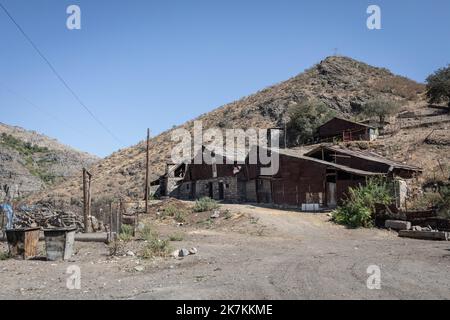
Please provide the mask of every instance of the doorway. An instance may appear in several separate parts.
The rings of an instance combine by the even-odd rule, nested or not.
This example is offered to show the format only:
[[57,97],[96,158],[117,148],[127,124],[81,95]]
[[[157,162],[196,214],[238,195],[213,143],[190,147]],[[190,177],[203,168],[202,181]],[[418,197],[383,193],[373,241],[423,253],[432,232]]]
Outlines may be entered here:
[[210,194],[208,194],[211,199],[213,199],[213,184],[214,183],[210,182],[208,184],[208,190],[209,188],[208,193]]
[[223,182],[219,182],[219,200],[224,200],[224,184]]

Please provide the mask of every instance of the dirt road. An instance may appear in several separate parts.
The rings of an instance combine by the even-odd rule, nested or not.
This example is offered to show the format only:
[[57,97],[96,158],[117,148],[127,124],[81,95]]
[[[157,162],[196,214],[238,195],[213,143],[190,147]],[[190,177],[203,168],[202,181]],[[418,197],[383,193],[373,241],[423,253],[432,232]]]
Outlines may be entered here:
[[[92,243],[76,243],[77,253],[71,262],[23,261],[12,260],[0,261],[1,299],[182,299],[434,299],[450,299],[450,244],[446,242],[435,242],[398,238],[396,233],[383,230],[350,230],[329,222],[326,214],[314,214],[285,211],[242,205],[225,205],[231,212],[240,212],[249,217],[248,221],[239,225],[207,229],[188,227],[177,227],[185,232],[184,241],[171,243],[176,248],[196,246],[199,253],[180,260],[169,258],[149,261],[134,257],[109,257],[107,245]],[[69,276],[66,272],[70,265],[79,266],[81,271],[81,290],[68,290],[66,283]],[[381,289],[369,290],[366,284],[368,278],[367,269],[370,265],[377,265],[381,271]],[[135,266],[143,266],[143,271],[137,271]]]

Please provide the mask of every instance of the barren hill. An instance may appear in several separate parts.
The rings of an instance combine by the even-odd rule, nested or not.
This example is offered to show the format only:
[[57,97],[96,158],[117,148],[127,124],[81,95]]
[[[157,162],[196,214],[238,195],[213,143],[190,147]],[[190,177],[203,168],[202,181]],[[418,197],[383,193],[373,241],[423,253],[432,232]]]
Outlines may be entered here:
[[[266,128],[281,124],[290,105],[295,104],[306,98],[319,99],[342,116],[353,116],[356,108],[370,99],[381,96],[399,101],[403,107],[400,111],[411,110],[418,110],[426,105],[421,99],[424,86],[404,77],[398,76],[385,69],[373,67],[349,57],[329,57],[302,73],[284,82],[272,86],[249,96],[216,109],[195,119],[203,121],[203,127]],[[93,189],[93,200],[108,198],[142,199],[145,170],[145,143],[142,141],[135,145],[116,152],[94,165],[91,170],[94,176]],[[151,139],[151,170],[155,176],[163,173],[171,148],[174,144],[171,140],[171,129]],[[29,200],[60,200],[78,202],[82,195],[81,188],[81,179],[77,177],[64,182],[53,189],[36,195]],[[404,132],[410,138],[401,140],[405,143],[397,150],[410,151],[410,159],[415,157],[414,152],[423,152],[422,145],[410,150],[409,145],[415,143],[414,131]],[[405,153],[398,155],[394,150],[396,138],[393,136],[385,146],[380,140],[377,150],[393,157],[404,157]],[[443,151],[440,149],[433,150],[434,146],[423,144],[429,147],[430,157]],[[193,126],[193,120],[179,126],[190,130]]]
[[[85,152],[81,152],[60,143],[56,140],[33,131],[29,131],[16,126],[11,126],[0,123],[0,185],[8,185],[13,193],[15,197],[25,196],[31,193],[42,190],[57,182],[76,174],[84,166],[89,166],[100,159]],[[0,199],[4,195],[0,190]]]

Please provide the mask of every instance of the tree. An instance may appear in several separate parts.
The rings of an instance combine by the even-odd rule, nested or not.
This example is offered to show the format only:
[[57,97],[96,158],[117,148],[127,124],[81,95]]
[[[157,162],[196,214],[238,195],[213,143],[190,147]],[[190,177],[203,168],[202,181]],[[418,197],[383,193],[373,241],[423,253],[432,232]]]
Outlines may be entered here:
[[379,118],[379,123],[382,124],[385,122],[385,118],[398,112],[400,106],[397,102],[390,100],[378,98],[369,101],[362,105],[360,113],[365,116],[370,118],[375,117]]
[[427,87],[427,93],[426,93],[430,103],[436,103],[447,102],[450,109],[450,64],[448,66],[437,70],[426,79]]
[[287,131],[288,143],[291,146],[298,145],[310,141],[313,137],[318,127],[328,121],[335,116],[335,112],[322,102],[315,100],[307,100],[292,106],[288,109],[289,121],[286,127]]

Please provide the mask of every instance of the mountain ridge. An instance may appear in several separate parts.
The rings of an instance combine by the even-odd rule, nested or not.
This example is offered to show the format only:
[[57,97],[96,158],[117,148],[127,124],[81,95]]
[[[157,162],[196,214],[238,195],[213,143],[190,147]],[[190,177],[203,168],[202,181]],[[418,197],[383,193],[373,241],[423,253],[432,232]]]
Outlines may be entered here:
[[[416,108],[417,104],[422,102],[423,85],[401,76],[395,75],[385,68],[373,67],[365,63],[346,57],[331,56],[301,73],[285,81],[275,84],[243,98],[221,106],[171,129],[166,130],[150,140],[150,155],[151,173],[155,177],[163,173],[171,149],[175,143],[171,141],[170,133],[176,128],[184,128],[191,131],[195,120],[201,120],[204,128],[216,127],[223,128],[269,128],[280,125],[286,119],[288,107],[307,99],[316,99],[321,101],[339,115],[348,118],[354,116],[358,107],[371,99],[380,97],[399,101],[402,106],[402,111]],[[142,199],[145,170],[145,142],[141,141],[134,145],[117,151],[102,160],[91,168],[95,181],[93,188],[93,199],[108,198]],[[43,200],[49,201],[60,200],[67,201],[76,194],[79,199],[81,192],[80,179],[72,180],[61,183],[53,194],[44,192],[31,198],[33,200]]]

